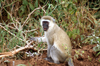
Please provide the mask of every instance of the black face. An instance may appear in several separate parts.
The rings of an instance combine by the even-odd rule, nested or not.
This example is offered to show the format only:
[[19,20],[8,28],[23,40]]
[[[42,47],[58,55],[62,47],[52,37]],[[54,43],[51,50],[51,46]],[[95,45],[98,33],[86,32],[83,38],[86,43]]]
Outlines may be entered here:
[[49,26],[49,22],[47,21],[43,21],[43,25],[42,23],[43,27],[43,30],[46,31],[48,30]]

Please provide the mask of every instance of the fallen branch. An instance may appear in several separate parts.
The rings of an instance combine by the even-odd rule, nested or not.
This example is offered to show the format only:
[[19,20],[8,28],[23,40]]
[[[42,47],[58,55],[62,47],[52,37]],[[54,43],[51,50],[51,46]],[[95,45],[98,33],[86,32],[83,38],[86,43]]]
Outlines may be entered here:
[[13,51],[8,52],[0,53],[0,58],[10,56],[12,56],[23,50],[28,49],[32,49],[37,50],[35,49],[34,49],[34,45],[32,45],[30,44],[34,42],[32,41],[25,46],[26,47],[21,47]]

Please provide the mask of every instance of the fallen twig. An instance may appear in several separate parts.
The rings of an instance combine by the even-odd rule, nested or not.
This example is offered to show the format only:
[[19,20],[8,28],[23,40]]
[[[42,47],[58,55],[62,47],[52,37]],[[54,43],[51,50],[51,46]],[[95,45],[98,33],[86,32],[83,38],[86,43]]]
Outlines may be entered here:
[[[27,49],[33,49],[34,47],[35,46],[30,44],[34,42],[32,41],[25,46],[26,47],[21,47],[13,51],[8,52],[0,53],[0,58],[10,56],[12,56],[21,51]],[[35,48],[34,50],[36,50]]]

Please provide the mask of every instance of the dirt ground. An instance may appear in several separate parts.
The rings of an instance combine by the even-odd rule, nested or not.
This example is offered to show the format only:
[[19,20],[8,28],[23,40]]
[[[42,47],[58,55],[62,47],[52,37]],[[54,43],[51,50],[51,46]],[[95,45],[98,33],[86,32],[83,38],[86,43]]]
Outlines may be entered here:
[[[97,45],[88,45],[86,46],[82,47],[84,48],[78,49],[73,49],[72,52],[72,56],[74,64],[74,66],[100,66],[100,56],[96,57],[95,56],[96,52],[93,51],[93,47]],[[45,60],[44,59],[46,56],[46,52],[45,50],[42,56],[38,56],[37,58],[37,56],[25,59],[26,60],[17,60],[6,58],[5,59],[5,60],[9,60],[8,64],[7,62],[0,61],[0,66],[17,66],[19,64],[25,64],[27,66],[68,66],[67,61],[66,63],[62,63],[58,64],[52,63]],[[74,58],[77,56],[78,56],[78,58]]]

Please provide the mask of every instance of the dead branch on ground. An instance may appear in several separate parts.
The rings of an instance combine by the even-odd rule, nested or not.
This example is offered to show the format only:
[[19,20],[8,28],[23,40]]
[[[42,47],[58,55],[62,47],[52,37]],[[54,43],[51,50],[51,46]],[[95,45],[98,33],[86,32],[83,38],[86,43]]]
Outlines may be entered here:
[[30,42],[24,47],[19,47],[21,48],[16,49],[13,51],[8,52],[0,53],[0,58],[10,56],[12,56],[23,50],[29,49],[33,49],[36,51],[36,48],[35,50],[34,47],[35,46],[30,44],[34,42],[32,41]]

